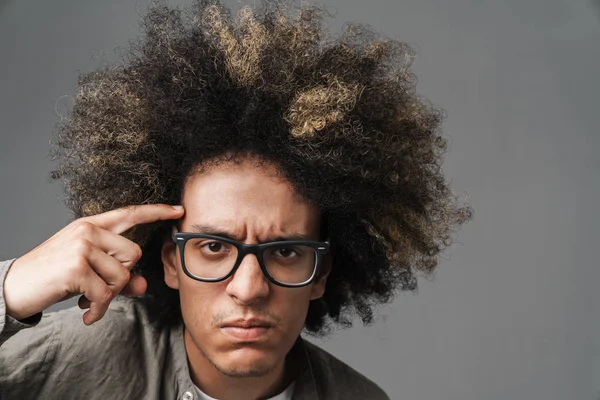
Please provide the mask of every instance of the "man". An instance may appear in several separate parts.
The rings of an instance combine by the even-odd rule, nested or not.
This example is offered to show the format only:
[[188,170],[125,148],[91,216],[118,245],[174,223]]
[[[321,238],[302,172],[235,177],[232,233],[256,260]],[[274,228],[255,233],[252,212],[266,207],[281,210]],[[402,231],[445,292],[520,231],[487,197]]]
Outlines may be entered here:
[[[0,398],[112,399],[389,399],[375,383],[300,336],[302,331],[322,335],[335,324],[347,325],[356,312],[365,323],[372,322],[372,304],[389,301],[397,290],[414,290],[416,273],[433,271],[438,253],[449,244],[453,228],[470,217],[470,208],[454,199],[439,167],[446,142],[437,134],[442,114],[419,100],[407,62],[410,50],[400,42],[384,39],[358,25],[349,25],[340,37],[326,40],[320,9],[306,6],[296,14],[282,4],[267,2],[261,10],[244,9],[235,18],[218,2],[200,1],[183,17],[180,11],[162,7],[153,8],[144,19],[145,35],[132,46],[122,65],[92,72],[81,79],[73,111],[60,130],[55,153],[61,164],[52,177],[63,180],[76,220],[26,255],[0,263]],[[79,295],[79,308],[44,314],[52,304]]]

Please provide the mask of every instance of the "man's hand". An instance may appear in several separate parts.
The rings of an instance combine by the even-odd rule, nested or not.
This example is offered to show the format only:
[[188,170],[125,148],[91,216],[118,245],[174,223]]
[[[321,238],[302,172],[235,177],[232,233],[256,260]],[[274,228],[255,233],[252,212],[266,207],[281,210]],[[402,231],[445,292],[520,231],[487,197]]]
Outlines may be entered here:
[[125,207],[100,214],[75,220],[46,241],[15,261],[10,268],[4,283],[4,296],[8,315],[16,319],[21,320],[38,313],[59,302],[81,294],[78,305],[83,309],[90,308],[83,316],[83,320],[86,325],[90,325],[103,317],[111,301],[119,294],[138,296],[145,292],[147,285],[146,281],[142,276],[131,274],[131,270],[142,255],[141,248],[135,243],[120,235],[135,225],[164,220],[181,218],[184,213],[183,208],[177,209],[171,206],[162,204],[154,204]]

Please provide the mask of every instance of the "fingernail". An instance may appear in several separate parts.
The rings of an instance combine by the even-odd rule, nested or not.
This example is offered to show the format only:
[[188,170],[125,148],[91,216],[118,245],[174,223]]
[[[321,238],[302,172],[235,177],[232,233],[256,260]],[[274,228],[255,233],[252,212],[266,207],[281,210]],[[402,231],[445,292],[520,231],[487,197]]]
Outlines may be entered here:
[[183,210],[183,206],[177,205],[178,206],[173,206],[171,207],[177,211],[181,211]]

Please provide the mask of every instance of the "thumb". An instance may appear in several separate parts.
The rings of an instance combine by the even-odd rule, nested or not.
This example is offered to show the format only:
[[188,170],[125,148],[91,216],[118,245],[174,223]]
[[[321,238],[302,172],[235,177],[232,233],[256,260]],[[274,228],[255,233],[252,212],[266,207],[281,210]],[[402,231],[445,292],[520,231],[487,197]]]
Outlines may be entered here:
[[120,295],[129,296],[136,297],[134,296],[139,296],[145,293],[147,288],[147,282],[145,278],[141,276],[136,274],[132,274],[129,281],[125,287],[121,291]]

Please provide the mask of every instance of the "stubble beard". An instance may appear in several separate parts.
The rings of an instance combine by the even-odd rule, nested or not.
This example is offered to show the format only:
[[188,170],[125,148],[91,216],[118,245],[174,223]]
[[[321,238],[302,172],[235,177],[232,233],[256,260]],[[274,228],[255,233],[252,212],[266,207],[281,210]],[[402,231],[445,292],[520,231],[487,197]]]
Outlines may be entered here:
[[218,371],[224,375],[228,377],[235,378],[257,378],[265,376],[272,372],[276,369],[276,364],[263,366],[261,367],[256,367],[244,370],[240,370],[235,368],[229,368],[227,369],[220,366],[207,354],[205,353],[203,349],[199,348],[200,352],[209,363]]

